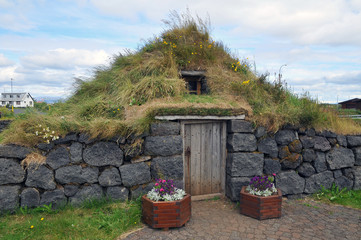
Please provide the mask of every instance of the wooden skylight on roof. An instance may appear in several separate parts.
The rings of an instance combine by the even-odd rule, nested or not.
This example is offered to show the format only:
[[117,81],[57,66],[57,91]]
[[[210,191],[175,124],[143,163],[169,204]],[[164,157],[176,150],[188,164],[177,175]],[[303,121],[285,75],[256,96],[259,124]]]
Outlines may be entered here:
[[205,72],[206,71],[181,71],[181,75],[184,80],[185,80],[187,84],[187,88],[190,94],[194,94],[199,95],[208,93],[208,88],[206,83]]

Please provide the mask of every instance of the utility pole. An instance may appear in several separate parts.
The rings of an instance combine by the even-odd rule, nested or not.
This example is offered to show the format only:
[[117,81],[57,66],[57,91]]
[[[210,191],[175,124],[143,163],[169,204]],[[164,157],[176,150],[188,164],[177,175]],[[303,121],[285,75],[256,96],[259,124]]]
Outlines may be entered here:
[[11,78],[11,93],[13,93],[13,78]]

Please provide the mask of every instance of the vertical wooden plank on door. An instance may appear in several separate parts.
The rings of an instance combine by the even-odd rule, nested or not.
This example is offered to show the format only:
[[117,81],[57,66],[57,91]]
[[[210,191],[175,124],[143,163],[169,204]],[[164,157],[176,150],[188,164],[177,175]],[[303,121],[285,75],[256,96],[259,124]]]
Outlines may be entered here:
[[203,141],[203,148],[204,156],[202,160],[203,161],[202,166],[202,193],[205,194],[211,194],[212,192],[212,167],[213,169],[212,160],[212,152],[213,150],[211,145],[212,143],[212,133],[213,129],[212,128],[213,124],[211,123],[205,123],[207,124],[203,124],[202,131],[204,131],[205,132],[204,137],[205,137]]
[[212,124],[212,135],[213,135],[211,144],[210,144],[212,148],[212,193],[219,193],[220,191],[220,186],[221,182],[220,177],[220,150],[220,123],[216,122]]
[[183,168],[184,176],[184,189],[187,193],[191,193],[191,154],[192,150],[191,139],[191,125],[185,123],[184,128],[184,170]]
[[205,194],[204,190],[206,186],[207,182],[205,178],[204,180],[204,173],[206,166],[206,157],[205,146],[204,142],[206,141],[206,124],[200,124],[200,145],[201,149],[200,164],[201,171],[200,172],[200,193],[201,195]]
[[220,145],[219,143],[220,149],[220,159],[221,163],[220,170],[220,179],[221,181],[220,192],[224,192],[225,190],[225,183],[226,175],[225,175],[227,152],[226,148],[227,134],[227,126],[226,122],[222,122],[221,124],[220,122]]
[[192,146],[191,157],[191,194],[194,195],[200,195],[201,193],[201,167],[200,163],[201,157],[201,124],[192,124],[191,127],[191,142]]

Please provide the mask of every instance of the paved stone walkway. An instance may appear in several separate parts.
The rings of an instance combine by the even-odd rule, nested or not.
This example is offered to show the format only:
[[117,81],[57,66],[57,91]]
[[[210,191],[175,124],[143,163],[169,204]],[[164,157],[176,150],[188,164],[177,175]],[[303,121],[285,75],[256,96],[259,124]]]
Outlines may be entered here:
[[224,240],[229,239],[234,240],[245,239],[301,239],[305,240],[328,239],[344,239],[361,240],[361,210],[353,209],[345,207],[320,203],[308,199],[302,200],[291,200],[283,199],[282,208],[282,217],[279,219],[272,219],[260,221],[240,214],[238,205],[226,199],[219,200],[197,201],[192,203],[192,215],[191,219],[184,227],[178,228],[172,228],[168,231],[164,231],[159,229],[152,229],[147,226],[126,236],[121,237],[121,239],[134,240],[168,240],[179,239],[210,240]]

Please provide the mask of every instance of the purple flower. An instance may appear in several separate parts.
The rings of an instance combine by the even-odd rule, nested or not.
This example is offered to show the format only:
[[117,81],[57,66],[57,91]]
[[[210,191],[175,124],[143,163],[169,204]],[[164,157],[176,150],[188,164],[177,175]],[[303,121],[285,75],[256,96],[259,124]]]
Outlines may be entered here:
[[264,191],[264,190],[271,189],[273,186],[274,177],[272,176],[256,176],[252,178],[250,182],[250,186],[252,189]]
[[155,188],[154,186],[155,191],[159,193],[162,197],[163,196],[166,194],[172,195],[175,191],[174,181],[170,179],[169,180],[161,179],[156,179]]

